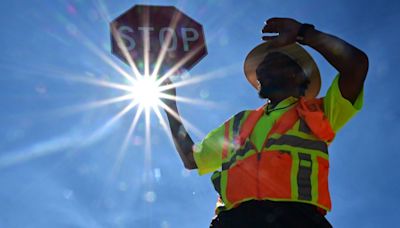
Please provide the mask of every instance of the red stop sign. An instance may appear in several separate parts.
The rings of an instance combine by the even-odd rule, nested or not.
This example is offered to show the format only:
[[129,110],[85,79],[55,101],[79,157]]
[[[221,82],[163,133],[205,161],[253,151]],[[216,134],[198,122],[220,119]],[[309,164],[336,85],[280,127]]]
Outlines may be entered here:
[[145,52],[148,52],[148,62],[151,71],[154,67],[164,45],[164,57],[162,63],[163,68],[170,68],[177,65],[179,69],[184,69],[189,70],[207,54],[203,29],[202,25],[172,6],[158,6],[136,5],[111,22],[111,37],[112,53],[118,57],[126,63],[130,63],[125,56],[128,54],[141,72],[143,74]]

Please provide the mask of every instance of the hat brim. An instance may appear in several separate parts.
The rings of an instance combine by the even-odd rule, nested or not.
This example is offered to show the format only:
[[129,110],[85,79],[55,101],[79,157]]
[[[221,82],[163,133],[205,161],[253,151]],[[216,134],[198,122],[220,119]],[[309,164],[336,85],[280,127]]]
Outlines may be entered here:
[[269,42],[264,42],[256,47],[250,51],[245,60],[244,65],[244,72],[248,81],[249,81],[252,86],[258,90],[258,84],[256,74],[256,70],[259,65],[264,59],[266,55],[272,52],[280,52],[285,54],[298,63],[303,70],[307,78],[309,78],[310,82],[306,91],[305,92],[305,96],[311,98],[316,97],[319,92],[321,84],[320,72],[315,62],[309,53],[302,47],[296,43],[288,45],[283,47],[275,48],[269,47]]

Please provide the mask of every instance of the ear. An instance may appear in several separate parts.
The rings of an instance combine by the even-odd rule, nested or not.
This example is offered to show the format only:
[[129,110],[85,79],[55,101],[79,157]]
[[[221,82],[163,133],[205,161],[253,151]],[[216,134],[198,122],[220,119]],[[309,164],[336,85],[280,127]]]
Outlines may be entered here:
[[261,88],[261,84],[259,80],[257,80],[257,90],[259,91]]

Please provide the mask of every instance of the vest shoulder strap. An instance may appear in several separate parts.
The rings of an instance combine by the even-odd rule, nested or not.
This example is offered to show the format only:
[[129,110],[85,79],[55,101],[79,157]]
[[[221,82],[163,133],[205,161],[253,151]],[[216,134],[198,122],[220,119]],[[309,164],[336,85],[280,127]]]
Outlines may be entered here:
[[323,111],[324,110],[323,105],[323,98],[315,99],[306,99],[302,98],[304,99],[300,99],[299,103],[297,106],[297,111],[299,116],[305,121],[312,132],[316,136],[320,139],[327,142],[331,142],[335,137],[335,133],[333,130],[329,121],[326,117]]
[[[276,133],[283,134],[287,132],[296,122],[300,118],[304,119],[307,124],[315,135],[319,138],[323,140],[328,142],[332,141],[335,135],[331,127],[329,122],[324,115],[323,110],[323,98],[309,98],[301,97],[298,103],[283,114],[274,125],[268,134],[267,138],[269,138],[272,134]],[[250,112],[250,113],[243,124],[238,135],[235,139],[235,142],[242,146],[250,135],[258,121],[264,113],[265,104],[257,109]]]
[[264,110],[265,104],[257,109],[251,111],[243,124],[239,132],[239,134],[237,138],[235,140],[236,143],[242,146],[253,130],[259,119],[260,119],[264,112]]
[[[251,112],[248,117],[243,124],[239,134],[235,141],[239,145],[243,146],[247,138],[249,137],[258,121],[264,113],[264,109],[265,105],[257,109],[252,111]],[[273,126],[268,135],[267,138],[274,133],[278,133],[283,134],[291,128],[297,120],[298,119],[298,115],[296,111],[296,106],[294,106],[284,113]]]

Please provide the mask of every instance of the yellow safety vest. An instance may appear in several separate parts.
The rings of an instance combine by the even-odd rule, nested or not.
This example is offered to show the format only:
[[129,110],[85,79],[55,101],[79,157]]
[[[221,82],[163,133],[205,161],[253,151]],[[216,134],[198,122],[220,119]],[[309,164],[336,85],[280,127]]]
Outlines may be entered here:
[[[283,114],[268,133],[261,150],[258,150],[249,137],[258,120],[264,112],[264,107],[252,111],[247,115],[243,112],[239,113],[233,118],[225,123],[224,144],[222,154],[222,170],[214,172],[211,178],[214,186],[220,196],[219,203],[216,213],[236,207],[242,202],[250,200],[267,200],[300,202],[312,204],[327,211],[331,211],[331,203],[328,186],[329,161],[328,146],[333,139],[335,134],[323,112],[323,98],[308,99],[301,97],[298,103]],[[241,121],[244,116],[248,116],[245,120]]]

